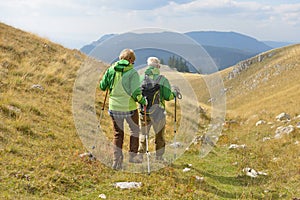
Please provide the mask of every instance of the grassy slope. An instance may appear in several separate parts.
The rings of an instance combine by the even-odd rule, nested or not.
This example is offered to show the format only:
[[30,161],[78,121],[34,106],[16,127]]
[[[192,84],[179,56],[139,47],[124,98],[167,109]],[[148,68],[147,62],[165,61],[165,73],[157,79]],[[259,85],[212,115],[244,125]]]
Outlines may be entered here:
[[[273,56],[263,60],[262,62],[256,62],[258,57],[252,58],[252,63],[249,68],[238,75],[233,79],[229,80],[228,75],[234,67],[229,68],[220,72],[224,82],[224,88],[229,89],[226,93],[226,119],[228,123],[224,127],[222,135],[219,142],[219,147],[226,146],[230,144],[246,144],[247,148],[237,153],[234,163],[240,168],[247,166],[257,169],[266,170],[270,174],[260,186],[263,189],[274,192],[272,198],[277,199],[287,199],[300,194],[300,176],[299,172],[300,166],[300,147],[298,143],[300,138],[299,129],[295,128],[294,132],[278,140],[273,139],[277,127],[291,125],[296,126],[300,119],[294,119],[300,114],[300,84],[299,80],[300,76],[300,45],[295,45],[264,53]],[[209,108],[207,101],[210,98],[200,75],[187,75],[185,76],[190,80],[192,85],[200,91],[198,97],[201,103],[204,108]],[[288,113],[293,119],[289,122],[280,122],[276,121],[275,117],[282,112]],[[255,125],[258,120],[264,120],[268,123],[260,126]],[[268,193],[261,190],[261,197]],[[267,137],[272,138],[264,142],[263,141]],[[233,156],[229,154],[224,157]]]
[[[0,78],[0,183],[0,199],[96,199],[100,193],[106,194],[109,199],[259,199],[279,199],[299,196],[299,172],[297,166],[299,162],[298,147],[293,144],[295,140],[299,140],[299,135],[294,134],[281,141],[272,141],[268,144],[260,142],[261,134],[271,134],[268,127],[256,127],[250,124],[244,127],[232,127],[226,131],[213,152],[203,159],[198,159],[198,148],[192,148],[172,165],[157,172],[153,172],[150,177],[145,174],[133,174],[114,171],[98,162],[91,162],[86,159],[79,158],[78,154],[86,151],[76,133],[72,115],[72,92],[77,70],[85,59],[84,55],[75,50],[69,50],[49,41],[13,28],[0,23]],[[110,185],[117,181],[140,181],[144,184],[140,190],[119,190]],[[242,175],[241,169],[246,166],[254,167],[260,170],[267,170],[270,175],[262,178],[252,179]],[[228,151],[228,144],[233,142],[246,142],[250,148],[236,151]],[[233,115],[240,112],[229,99],[230,118],[242,118],[241,115]],[[193,164],[192,170],[186,174],[181,171],[188,163]],[[103,94],[99,91],[100,95],[97,99],[97,108],[101,107]],[[33,84],[39,84],[44,87],[43,91],[36,89],[30,89]],[[109,119],[106,114],[102,123],[107,124],[111,129]],[[195,176],[203,176],[205,181],[196,181]],[[270,161],[275,153],[278,159],[275,163]],[[200,99],[204,95],[198,94],[200,101],[206,103],[208,99]],[[200,78],[193,76],[195,87],[197,82]],[[264,149],[270,149],[267,156]],[[231,82],[225,82],[226,87]],[[205,92],[205,86],[201,86]],[[244,102],[241,95],[241,102]]]

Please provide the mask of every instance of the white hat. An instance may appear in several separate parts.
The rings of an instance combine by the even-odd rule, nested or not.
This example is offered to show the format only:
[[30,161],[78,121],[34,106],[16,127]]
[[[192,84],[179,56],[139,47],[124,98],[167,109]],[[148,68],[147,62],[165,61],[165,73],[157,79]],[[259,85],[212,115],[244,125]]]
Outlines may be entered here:
[[160,60],[156,57],[149,57],[147,60],[147,65],[159,68],[160,66]]

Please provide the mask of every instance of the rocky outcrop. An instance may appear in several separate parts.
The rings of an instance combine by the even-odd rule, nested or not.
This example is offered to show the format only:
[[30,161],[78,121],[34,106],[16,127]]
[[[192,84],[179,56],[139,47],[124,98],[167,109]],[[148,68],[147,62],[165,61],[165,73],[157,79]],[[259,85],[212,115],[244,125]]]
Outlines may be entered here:
[[230,72],[229,73],[227,78],[230,80],[234,78],[240,74],[242,72],[246,70],[251,67],[252,64],[259,62],[261,62],[267,58],[273,57],[275,53],[273,52],[269,52],[261,54],[260,54],[252,58],[246,60],[239,63],[235,66],[234,66],[232,71]]
[[286,113],[282,112],[284,113],[280,113],[280,114],[276,116],[276,120],[279,121],[290,121],[291,119],[290,115]]
[[276,139],[280,139],[282,136],[286,134],[287,135],[288,135],[294,131],[295,130],[293,126],[291,125],[287,126],[281,126],[276,129],[274,138]]

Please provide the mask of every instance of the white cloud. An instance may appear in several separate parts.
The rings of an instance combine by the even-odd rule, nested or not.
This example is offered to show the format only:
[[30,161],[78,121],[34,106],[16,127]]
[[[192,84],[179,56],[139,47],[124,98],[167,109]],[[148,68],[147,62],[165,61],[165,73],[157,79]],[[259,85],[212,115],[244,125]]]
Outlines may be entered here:
[[299,26],[300,24],[300,3],[296,4],[283,4],[278,6],[274,8],[275,13],[285,22],[291,25]]
[[83,45],[99,38],[102,34],[113,33],[121,33],[141,28],[154,27],[184,32],[195,30],[235,31],[255,37],[259,39],[278,40],[285,40],[299,41],[298,36],[300,33],[300,3],[288,4],[289,0],[281,4],[259,3],[262,1],[234,0],[150,0],[143,1],[141,0],[128,0],[124,1],[116,0],[21,0],[12,0],[10,1],[0,1],[0,21],[49,38],[64,44],[76,43],[78,49],[80,40]]

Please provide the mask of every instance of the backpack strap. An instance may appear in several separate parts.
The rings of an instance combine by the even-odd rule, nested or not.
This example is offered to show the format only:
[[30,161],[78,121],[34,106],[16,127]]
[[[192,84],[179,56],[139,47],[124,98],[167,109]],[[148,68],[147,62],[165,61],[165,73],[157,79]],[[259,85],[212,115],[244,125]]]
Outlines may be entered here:
[[164,75],[158,75],[158,77],[155,81],[158,85],[160,81],[163,76]]

